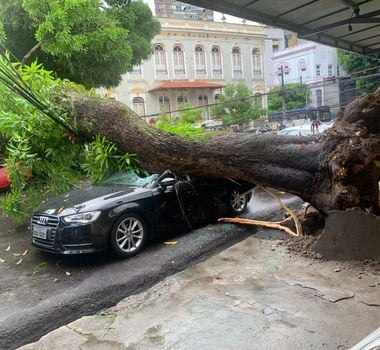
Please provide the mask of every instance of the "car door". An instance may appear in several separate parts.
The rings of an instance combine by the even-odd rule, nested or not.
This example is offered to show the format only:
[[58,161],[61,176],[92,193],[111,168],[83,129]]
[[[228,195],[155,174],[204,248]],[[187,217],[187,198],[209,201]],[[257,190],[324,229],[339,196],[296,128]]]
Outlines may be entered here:
[[160,233],[186,227],[191,229],[192,213],[194,210],[196,199],[196,193],[190,182],[182,179],[174,180],[174,183],[167,185],[161,183],[153,190],[154,208],[154,212],[156,231]]

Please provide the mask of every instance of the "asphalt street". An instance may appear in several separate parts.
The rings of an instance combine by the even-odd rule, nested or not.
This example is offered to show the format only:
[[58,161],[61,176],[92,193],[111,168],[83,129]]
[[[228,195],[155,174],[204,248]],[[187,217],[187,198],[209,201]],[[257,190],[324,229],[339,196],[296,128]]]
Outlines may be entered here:
[[[114,305],[125,297],[142,292],[166,277],[206,259],[255,233],[261,229],[225,224],[213,224],[188,232],[181,232],[151,244],[138,256],[125,260],[118,260],[106,253],[72,257],[64,257],[42,252],[30,246],[30,235],[27,229],[27,224],[18,226],[2,219],[0,235],[0,294],[2,302],[0,306],[0,350],[13,349],[36,340],[46,333],[82,316],[93,314],[103,309]],[[278,214],[278,205],[264,193],[257,191],[250,203],[246,216],[251,217],[268,219]],[[296,205],[301,203],[296,198],[282,194],[285,200]],[[164,241],[177,242],[174,244],[165,244]]]

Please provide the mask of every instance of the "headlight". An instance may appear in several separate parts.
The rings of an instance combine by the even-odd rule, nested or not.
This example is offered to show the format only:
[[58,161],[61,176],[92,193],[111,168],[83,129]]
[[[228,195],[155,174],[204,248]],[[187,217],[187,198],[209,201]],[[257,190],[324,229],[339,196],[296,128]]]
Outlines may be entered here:
[[93,222],[97,220],[101,213],[100,211],[93,211],[91,212],[85,212],[66,216],[62,217],[63,221],[66,223],[89,223]]

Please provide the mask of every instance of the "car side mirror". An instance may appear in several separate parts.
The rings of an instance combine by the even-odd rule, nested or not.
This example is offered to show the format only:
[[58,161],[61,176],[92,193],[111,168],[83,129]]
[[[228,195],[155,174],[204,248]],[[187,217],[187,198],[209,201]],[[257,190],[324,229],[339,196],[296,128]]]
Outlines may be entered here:
[[170,186],[174,186],[176,182],[176,179],[168,177],[163,179],[159,182],[159,186],[164,189],[165,189]]

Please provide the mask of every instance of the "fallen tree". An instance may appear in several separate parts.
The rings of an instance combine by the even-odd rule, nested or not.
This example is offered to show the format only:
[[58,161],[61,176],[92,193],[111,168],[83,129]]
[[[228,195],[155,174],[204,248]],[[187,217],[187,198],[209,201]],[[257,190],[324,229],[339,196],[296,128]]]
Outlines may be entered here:
[[243,133],[229,133],[207,136],[196,140],[162,132],[148,125],[125,105],[113,100],[103,100],[70,93],[71,111],[79,135],[88,138],[100,134],[116,144],[120,150],[135,154],[143,167],[149,171],[156,172],[170,169],[178,173],[217,178],[223,177],[246,181],[283,190],[301,197],[323,213],[333,209],[340,210],[357,207],[379,213],[380,149],[380,89],[377,93],[361,96],[340,112],[334,126],[320,138],[295,136],[287,137],[271,134],[254,135]]

